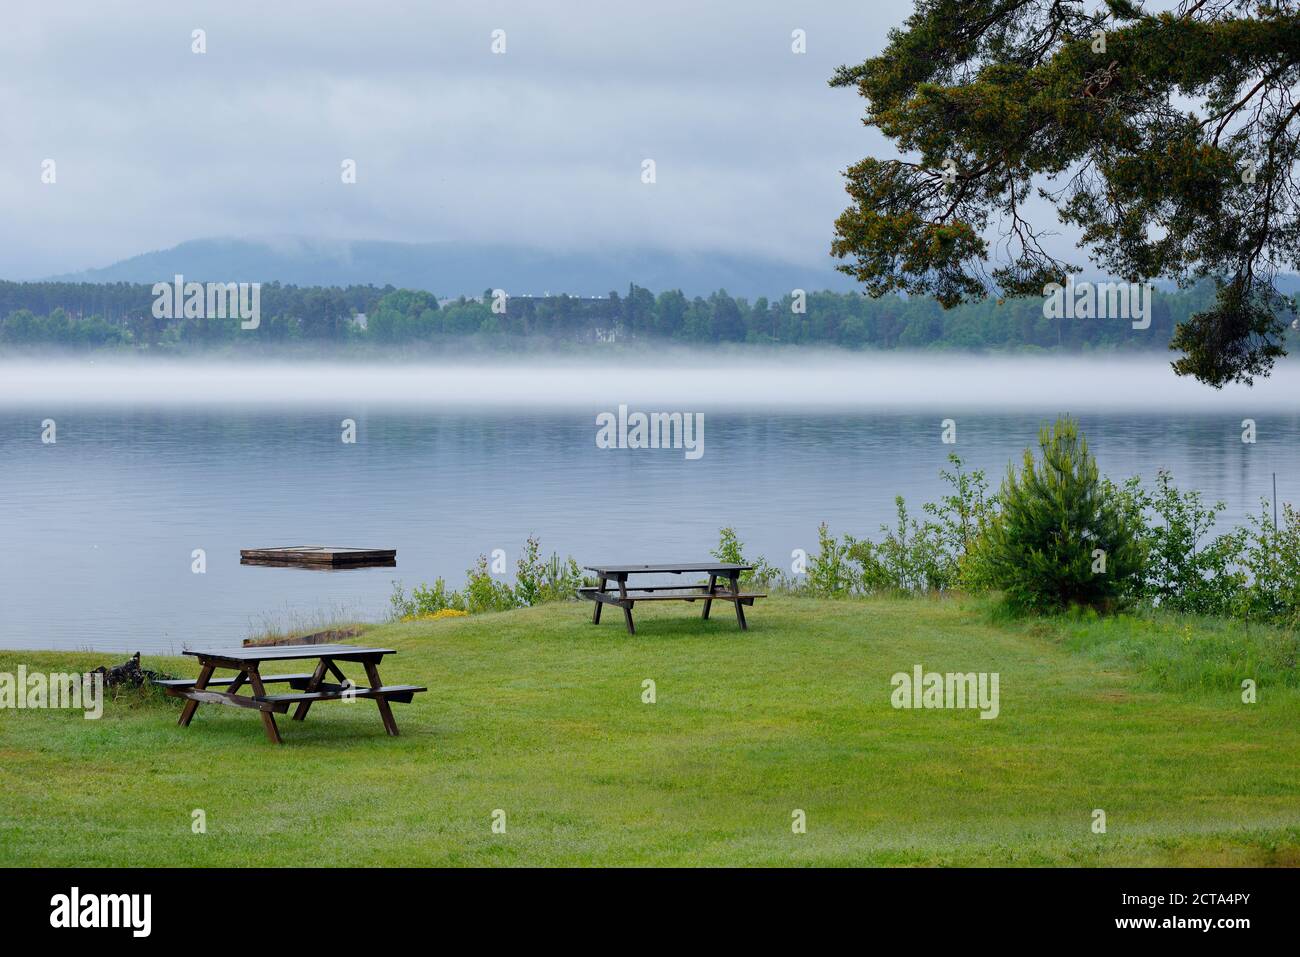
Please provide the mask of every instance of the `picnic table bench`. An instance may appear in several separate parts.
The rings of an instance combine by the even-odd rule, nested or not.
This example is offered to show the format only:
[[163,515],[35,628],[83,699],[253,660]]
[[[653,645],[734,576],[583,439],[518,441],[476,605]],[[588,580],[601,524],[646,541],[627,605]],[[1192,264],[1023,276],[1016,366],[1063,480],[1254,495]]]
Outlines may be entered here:
[[[636,602],[676,600],[691,602],[703,600],[704,604],[702,618],[708,619],[713,601],[725,601],[733,603],[739,627],[746,631],[747,625],[743,607],[753,605],[756,599],[768,597],[764,593],[740,591],[739,583],[741,573],[752,570],[753,566],[720,562],[699,563],[612,565],[584,566],[586,570],[594,572],[599,580],[598,585],[578,588],[578,596],[595,602],[592,619],[594,624],[599,624],[603,605],[608,604],[622,608],[628,633],[636,634],[631,611]],[[704,574],[708,576],[707,584],[661,586],[644,586],[628,589],[628,576],[651,574]],[[718,583],[723,577],[727,584],[720,588]],[[608,582],[613,582],[615,587],[607,587]]]
[[[155,681],[169,695],[187,699],[178,723],[183,727],[188,726],[200,703],[216,703],[256,710],[260,713],[267,737],[272,743],[283,744],[274,716],[288,712],[290,705],[296,705],[292,720],[303,721],[312,704],[319,701],[371,698],[376,701],[385,730],[392,737],[399,733],[389,702],[410,703],[416,693],[427,691],[426,687],[410,685],[383,685],[378,672],[378,665],[384,655],[396,653],[392,649],[362,648],[346,645],[304,645],[297,646],[243,647],[206,651],[186,650],[184,654],[197,657],[201,670],[197,679],[175,679]],[[309,673],[272,675],[261,675],[262,662],[301,661],[317,659],[316,667]],[[337,662],[360,663],[365,670],[369,685],[355,685],[342,674]],[[267,684],[287,684],[292,692],[279,694],[267,694]],[[213,679],[213,674],[218,668],[236,671],[235,677]],[[247,683],[253,694],[236,694]],[[325,682],[326,674],[336,678],[337,682]]]

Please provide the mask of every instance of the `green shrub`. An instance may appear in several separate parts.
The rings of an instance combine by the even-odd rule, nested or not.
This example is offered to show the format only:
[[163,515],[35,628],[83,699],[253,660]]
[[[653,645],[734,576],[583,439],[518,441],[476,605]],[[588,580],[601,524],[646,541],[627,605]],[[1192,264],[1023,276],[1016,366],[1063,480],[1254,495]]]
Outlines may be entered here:
[[954,582],[957,567],[955,557],[947,549],[940,526],[930,522],[920,523],[910,517],[903,497],[898,495],[895,499],[897,517],[895,527],[881,525],[882,539],[878,543],[867,540],[845,539],[849,543],[848,556],[859,568],[855,584],[862,593],[942,591]]
[[1144,543],[1147,555],[1143,592],[1148,599],[1166,609],[1203,615],[1224,616],[1231,614],[1233,604],[1246,584],[1246,577],[1239,568],[1243,538],[1237,531],[1206,541],[1224,507],[1222,501],[1206,507],[1198,491],[1181,492],[1174,486],[1169,471],[1161,469],[1157,474],[1155,490],[1147,494],[1132,481],[1127,488],[1141,507],[1160,521],[1144,523]]
[[1282,524],[1275,530],[1268,516],[1268,503],[1264,502],[1259,515],[1250,516],[1248,524],[1241,534],[1241,562],[1248,581],[1248,586],[1238,591],[1233,607],[1234,617],[1275,623],[1292,628],[1300,627],[1300,513],[1290,503],[1283,506]]
[[1062,416],[1052,429],[1041,428],[1039,440],[1041,463],[1027,448],[1020,473],[1011,467],[999,495],[1000,512],[988,529],[987,544],[992,583],[1002,591],[1008,606],[1021,611],[1055,611],[1075,605],[1110,611],[1140,594],[1144,555],[1140,517],[1132,501],[1110,482],[1103,481],[1074,420]]
[[400,581],[393,581],[393,592],[390,598],[392,617],[397,620],[408,618],[426,617],[447,609],[465,610],[465,600],[459,592],[448,592],[443,578],[437,578],[432,587],[418,583],[408,598]]
[[855,541],[848,536],[842,541],[831,535],[827,524],[822,522],[818,530],[818,552],[809,558],[805,588],[814,595],[829,597],[837,597],[849,594],[854,588],[855,580],[849,556]]
[[467,570],[467,581],[465,591],[466,610],[471,614],[486,612],[508,610],[519,606],[511,586],[494,578],[490,572],[486,555],[480,555],[474,566]]
[[930,518],[920,522],[910,517],[904,498],[896,497],[896,522],[892,527],[882,524],[880,541],[848,539],[850,560],[857,565],[855,585],[862,592],[936,592],[960,586],[976,592],[987,586],[988,575],[983,558],[987,529],[996,515],[997,496],[990,496],[983,471],[964,472],[962,460],[954,454],[948,455],[954,470],[941,470],[940,474],[952,491],[935,503],[924,503],[922,509]]
[[427,617],[449,609],[473,614],[492,611],[500,611],[552,601],[574,599],[578,588],[586,582],[572,557],[561,562],[554,553],[549,561],[541,560],[539,540],[534,536],[529,536],[517,565],[515,587],[495,578],[490,572],[486,555],[480,555],[474,566],[467,570],[467,581],[463,591],[448,591],[445,581],[439,577],[432,586],[417,584],[408,596],[401,581],[394,581],[390,599],[391,615],[394,620]]
[[517,563],[514,598],[520,606],[532,606],[552,601],[575,599],[576,590],[584,584],[584,578],[577,564],[571,557],[562,562],[554,552],[548,562],[540,558],[540,544],[537,536],[530,536],[526,542],[523,553]]
[[941,469],[940,475],[952,488],[951,494],[941,497],[938,503],[926,503],[922,509],[937,520],[937,534],[951,563],[944,571],[944,586],[961,587],[974,593],[991,588],[991,573],[988,560],[988,529],[997,516],[999,504],[997,494],[990,495],[984,470],[963,471],[963,461],[955,454],[950,453],[948,459],[954,470]]
[[753,566],[753,570],[741,573],[740,580],[741,584],[753,584],[767,587],[784,584],[784,576],[781,570],[771,565],[763,558],[747,559],[743,553],[743,547],[734,528],[728,526],[719,530],[719,544],[711,551],[711,555],[720,562]]

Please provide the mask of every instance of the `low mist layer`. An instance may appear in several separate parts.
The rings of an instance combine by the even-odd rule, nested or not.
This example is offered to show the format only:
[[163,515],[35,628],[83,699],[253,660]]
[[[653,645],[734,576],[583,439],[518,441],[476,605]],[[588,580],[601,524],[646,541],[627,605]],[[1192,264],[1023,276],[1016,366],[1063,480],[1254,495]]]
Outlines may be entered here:
[[0,360],[0,405],[80,404],[169,406],[219,404],[336,406],[346,404],[516,408],[629,405],[658,409],[709,407],[762,408],[1020,408],[1066,411],[1097,409],[1138,412],[1148,409],[1205,410],[1300,409],[1300,371],[1287,361],[1253,387],[1231,386],[1219,391],[1174,375],[1166,361],[1149,358],[1071,358],[816,354],[804,352],[753,357],[724,352],[707,358],[676,353],[654,360],[555,357],[461,363],[330,363],[37,360]]

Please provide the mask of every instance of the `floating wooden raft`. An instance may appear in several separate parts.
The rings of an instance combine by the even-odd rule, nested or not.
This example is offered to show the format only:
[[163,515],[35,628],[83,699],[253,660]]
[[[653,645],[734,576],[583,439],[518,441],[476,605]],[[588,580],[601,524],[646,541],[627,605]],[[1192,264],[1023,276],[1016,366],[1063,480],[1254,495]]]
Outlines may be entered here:
[[394,567],[396,563],[396,550],[337,547],[313,545],[279,547],[241,550],[241,564],[320,568]]

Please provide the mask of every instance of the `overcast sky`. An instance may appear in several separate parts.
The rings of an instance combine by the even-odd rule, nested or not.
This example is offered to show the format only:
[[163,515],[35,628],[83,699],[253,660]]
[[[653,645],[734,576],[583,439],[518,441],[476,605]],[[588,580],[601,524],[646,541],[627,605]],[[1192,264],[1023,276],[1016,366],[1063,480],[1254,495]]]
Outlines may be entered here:
[[[872,55],[912,8],[908,0],[846,0],[611,3],[583,0],[546,2],[213,2],[90,2],[10,4],[0,30],[0,210],[0,278],[31,278],[97,266],[197,237],[289,235],[409,241],[469,239],[578,248],[617,245],[762,252],[800,263],[825,262],[835,217],[846,203],[840,170],[863,156],[888,152],[882,137],[860,124],[864,104],[854,92],[827,87],[835,66]],[[356,160],[357,184],[340,183],[342,160]],[[191,53],[193,29],[206,30],[206,54]],[[806,30],[807,54],[791,52],[794,29]],[[656,161],[656,184],[640,181],[645,158]],[[506,54],[492,53],[492,31],[505,30]],[[55,160],[56,184],[40,181],[45,159]]]

